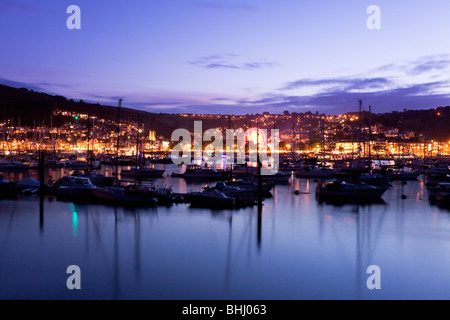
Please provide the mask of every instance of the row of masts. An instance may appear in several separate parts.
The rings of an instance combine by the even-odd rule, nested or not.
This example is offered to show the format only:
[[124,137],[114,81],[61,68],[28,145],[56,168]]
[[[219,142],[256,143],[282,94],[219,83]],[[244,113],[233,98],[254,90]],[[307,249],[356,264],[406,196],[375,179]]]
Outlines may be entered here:
[[[352,149],[351,155],[352,159],[357,158],[365,158],[372,159],[373,155],[373,143],[371,118],[372,114],[371,106],[369,104],[367,117],[363,118],[363,111],[362,100],[359,100],[359,114],[358,129],[356,133],[353,125],[351,137],[352,147],[357,143],[357,151]],[[35,157],[40,150],[48,131],[49,133],[54,156],[56,157],[56,149],[57,141],[61,141],[60,132],[56,133],[59,137],[55,138],[55,133],[53,129],[53,117],[50,115],[50,128],[46,129],[43,121],[41,127],[36,127],[36,121],[34,121],[34,151]],[[403,123],[403,118],[406,108],[400,117],[397,138],[397,154],[404,156],[405,151],[406,139]],[[319,156],[325,161],[326,151],[326,138],[325,129],[326,119],[322,117],[319,124],[320,132],[320,148],[321,152]],[[88,130],[87,139],[87,160],[92,161],[94,154],[93,146],[91,146],[91,118],[88,113],[87,130]],[[301,142],[302,128],[296,128],[295,123],[292,123],[292,141],[290,149],[294,157],[296,141]],[[14,140],[15,128],[11,134],[6,132],[6,127],[3,128],[2,140],[5,142],[10,155],[12,155],[12,141]],[[141,148],[140,141],[140,134],[139,129],[142,123],[140,117],[138,119],[138,130],[136,140],[136,162],[140,163]],[[122,99],[119,100],[117,132],[116,154],[119,150],[120,134],[121,110]],[[423,156],[426,157],[426,126],[423,136]],[[14,129],[14,118],[11,118],[11,125]],[[20,118],[19,116],[17,126],[20,127]],[[18,152],[20,157],[21,150],[19,146]],[[274,130],[276,127],[276,122],[274,122]],[[231,119],[229,116],[230,125],[231,127]],[[438,153],[440,152],[438,143]],[[301,136],[297,139],[298,134]]]
[[[57,145],[61,140],[61,132],[60,130],[56,133],[53,126],[53,116],[50,114],[50,127],[46,127],[44,119],[40,125],[36,123],[36,120],[33,121],[33,132],[32,143],[29,144],[33,146],[33,157],[36,158],[39,156],[39,152],[42,151],[42,147],[45,143],[46,138],[49,138],[52,148],[52,152],[55,158],[57,153]],[[20,117],[17,117],[17,127],[14,122],[14,118],[10,119],[9,127],[13,129],[7,130],[7,126],[3,126],[3,130],[0,134],[2,146],[7,146],[3,148],[9,151],[9,156],[13,155],[13,142],[20,134],[16,133],[17,128],[21,128],[21,122]],[[88,112],[87,119],[86,152],[86,160],[92,160],[95,153],[92,137],[93,127],[95,128],[94,119]],[[138,157],[141,153],[142,145],[140,141],[141,136],[140,131],[142,124],[142,120],[140,116],[138,116],[138,129],[135,147],[136,153],[136,160],[140,160],[137,162],[142,162],[142,158]],[[114,152],[117,154],[120,148],[120,118],[121,106],[119,106],[119,112],[117,128],[117,143]],[[14,150],[20,158],[22,151],[32,151],[29,149],[20,150],[20,144]],[[78,151],[77,149],[76,154],[78,159]]]
[[[351,137],[351,143],[352,147],[351,158],[353,160],[365,158],[370,161],[374,156],[373,151],[379,159],[379,156],[377,150],[373,148],[372,119],[372,107],[370,104],[364,120],[363,100],[359,100],[358,121],[358,128],[356,132],[354,126],[352,126]],[[406,139],[406,135],[405,128],[403,124],[404,120],[404,115],[407,109],[404,109],[400,116],[399,125],[397,129],[397,153],[399,157],[405,157]],[[323,163],[325,163],[326,153],[326,132],[325,128],[326,122],[326,117],[321,117],[319,122],[320,152],[319,157]],[[301,140],[302,128],[296,128],[294,121],[292,124],[291,145],[291,156],[295,158],[295,141],[300,146]],[[427,145],[427,126],[425,125],[423,136],[423,157],[427,158],[427,153],[426,149]],[[438,144],[437,156],[439,157],[439,142]],[[353,150],[355,143],[357,146],[357,150]]]

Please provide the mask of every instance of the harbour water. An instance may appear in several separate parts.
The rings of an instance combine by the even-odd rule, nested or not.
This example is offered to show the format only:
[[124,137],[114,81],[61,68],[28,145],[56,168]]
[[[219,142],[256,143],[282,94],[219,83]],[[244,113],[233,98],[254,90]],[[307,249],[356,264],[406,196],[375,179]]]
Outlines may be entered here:
[[[450,299],[450,209],[430,203],[424,182],[420,180],[406,182],[394,181],[379,203],[333,203],[317,201],[315,193],[317,180],[292,177],[288,183],[276,185],[271,192],[273,196],[265,200],[261,213],[257,207],[228,210],[192,208],[187,204],[141,208],[62,202],[52,196],[22,195],[0,200],[0,299],[69,299],[234,300],[373,299]],[[175,192],[199,191],[205,182],[187,182],[181,178],[164,177],[156,180],[156,184],[171,186]],[[66,284],[68,277],[67,266],[79,265],[81,290],[69,290]],[[380,289],[369,289],[367,268],[373,265],[379,266]],[[4,174],[7,179],[12,180],[37,175],[33,170]],[[46,173],[46,182],[50,174],[54,180],[68,172],[60,168]]]

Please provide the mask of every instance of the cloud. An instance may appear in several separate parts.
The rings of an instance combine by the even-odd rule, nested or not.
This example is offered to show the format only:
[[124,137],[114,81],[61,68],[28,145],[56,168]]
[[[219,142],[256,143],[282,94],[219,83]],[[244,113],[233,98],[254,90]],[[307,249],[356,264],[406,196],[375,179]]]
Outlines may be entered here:
[[[450,93],[448,89],[450,82],[449,78],[445,76],[444,70],[450,67],[450,54],[424,56],[407,62],[387,64],[368,71],[369,77],[365,77],[361,75],[330,78],[310,78],[300,79],[286,83],[278,90],[278,94],[268,95],[258,101],[254,101],[256,105],[263,105],[272,107],[301,109],[308,107],[314,110],[322,110],[346,112],[358,106],[358,100],[363,99],[369,104],[383,112],[407,108],[414,109],[431,108],[444,105],[450,105]],[[297,94],[288,95],[292,92]]]
[[444,69],[450,66],[450,59],[447,55],[447,57],[435,58],[437,57],[428,57],[424,58],[419,61],[416,61],[416,65],[412,67],[412,69],[408,72],[413,75],[417,75],[430,72],[435,70],[439,71]]
[[189,64],[199,67],[209,69],[225,69],[248,70],[254,70],[277,65],[277,64],[272,62],[254,61],[249,61],[244,59],[240,56],[232,53],[226,54],[217,54],[198,58],[194,60],[189,62]]
[[376,72],[397,71],[404,73],[406,75],[411,75],[416,76],[433,72],[434,71],[441,71],[449,67],[450,67],[450,54],[442,54],[440,55],[436,55],[419,57],[418,59],[404,63],[393,63],[382,66],[377,68],[372,71]]
[[342,78],[320,79],[302,79],[292,82],[287,83],[281,90],[289,90],[296,89],[304,87],[317,86],[331,86],[338,87],[342,90],[353,90],[376,89],[383,88],[387,85],[391,84],[392,82],[390,79],[382,77],[378,77],[374,78]]
[[233,101],[232,99],[228,98],[213,98],[210,100],[215,101]]
[[312,95],[286,95],[280,94],[268,96],[262,99],[251,101],[240,101],[247,106],[255,106],[259,108],[277,109],[279,113],[286,109],[290,109],[294,111],[311,110],[319,110],[339,113],[357,110],[359,100],[364,99],[368,105],[373,107],[374,112],[388,112],[394,110],[401,110],[405,108],[414,109],[450,105],[450,94],[437,93],[435,92],[447,87],[450,83],[445,81],[436,81],[427,83],[410,85],[398,88],[389,89],[372,92],[353,92],[346,90],[339,90],[323,92]]

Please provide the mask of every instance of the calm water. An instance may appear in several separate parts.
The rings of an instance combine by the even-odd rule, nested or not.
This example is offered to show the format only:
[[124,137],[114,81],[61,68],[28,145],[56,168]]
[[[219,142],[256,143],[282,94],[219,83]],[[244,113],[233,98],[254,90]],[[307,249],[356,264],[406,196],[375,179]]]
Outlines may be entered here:
[[[392,188],[386,192],[381,203],[367,204],[348,204],[318,203],[314,193],[316,184],[314,180],[292,178],[288,184],[276,186],[272,192],[273,198],[265,200],[260,221],[257,207],[237,210],[224,210],[194,209],[185,204],[147,209],[136,209],[98,205],[77,204],[57,201],[53,197],[21,196],[16,199],[0,199],[0,299],[239,299],[283,299],[287,300],[308,299],[450,299],[450,210],[430,205],[423,182],[392,183]],[[66,286],[67,275],[66,270],[69,265],[78,265],[81,270],[81,290],[68,290]],[[381,272],[381,290],[368,290],[366,268],[371,265],[379,265]],[[199,190],[202,184],[188,184],[183,179],[166,178],[156,181],[161,185],[172,185],[175,191]],[[51,172],[53,177],[67,173],[62,168]]]

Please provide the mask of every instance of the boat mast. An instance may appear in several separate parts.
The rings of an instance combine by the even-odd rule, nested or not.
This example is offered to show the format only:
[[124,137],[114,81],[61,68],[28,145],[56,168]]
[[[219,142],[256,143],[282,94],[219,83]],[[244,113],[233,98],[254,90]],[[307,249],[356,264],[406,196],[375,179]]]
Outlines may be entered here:
[[322,164],[324,167],[325,163],[325,131],[324,124],[325,120],[323,115],[321,118],[320,128],[321,126],[321,144],[322,160]]
[[135,185],[137,184],[138,176],[139,164],[140,160],[139,155],[139,148],[140,132],[139,134],[140,126],[140,116],[138,115],[137,129],[136,140],[136,155],[135,178]]
[[51,134],[50,132],[51,138],[52,148],[53,154],[53,158],[56,158],[56,145],[55,138],[53,132],[53,121],[52,116],[53,116],[51,113],[50,118],[50,126]]
[[261,169],[262,165],[259,153],[259,134],[260,136],[259,128],[259,124],[257,121],[257,149],[256,147],[257,153],[257,171],[258,191],[258,207],[261,208],[262,208],[262,182]]
[[362,101],[360,98],[359,103],[359,124],[358,141],[358,148],[359,158],[361,157],[362,151],[361,143],[362,137]]
[[259,124],[257,120],[257,168],[258,166],[257,175],[258,186],[257,191],[258,195],[257,197],[258,204],[257,232],[257,239],[258,247],[260,247],[261,243],[262,218],[262,182],[261,169],[262,165],[261,160],[259,154],[259,134],[260,136],[259,128]]
[[119,100],[118,115],[117,130],[116,128],[117,133],[116,148],[116,159],[115,163],[116,167],[115,174],[115,185],[118,186],[119,186],[118,175],[118,166],[119,148],[120,129],[121,113],[121,109],[122,99],[120,98]]
[[[230,183],[232,186],[233,180],[233,170],[234,160],[235,154],[234,156],[235,151],[233,146],[232,158],[233,157],[231,160],[230,172],[231,172],[230,179]],[[232,127],[231,116],[228,116],[229,124],[229,129],[233,128]],[[230,145],[234,146],[234,136],[232,142],[230,142],[229,141]],[[227,142],[228,144],[228,140]]]
[[371,126],[371,105],[369,105],[369,111],[368,122],[369,132],[368,151],[369,165],[371,165],[371,141],[372,137]]
[[87,153],[86,151],[87,158],[88,172],[92,170],[92,158],[90,150],[90,115],[88,111],[87,118]]

